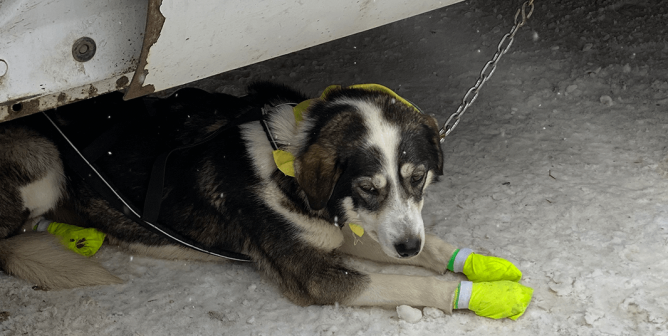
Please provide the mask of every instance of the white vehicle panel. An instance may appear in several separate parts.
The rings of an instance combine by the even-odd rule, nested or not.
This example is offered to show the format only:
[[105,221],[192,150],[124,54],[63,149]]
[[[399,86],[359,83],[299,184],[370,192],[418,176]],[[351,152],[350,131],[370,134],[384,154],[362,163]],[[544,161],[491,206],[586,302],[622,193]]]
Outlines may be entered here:
[[[147,5],[146,1],[128,0],[96,1],[0,0],[0,121],[10,119],[56,106],[46,103],[53,100],[55,105],[59,105],[107,92],[93,85],[101,81],[117,80],[124,75],[129,79],[137,67],[143,41],[146,19]],[[85,62],[77,61],[73,56],[74,42],[83,37],[88,37],[95,42],[95,52],[91,59]],[[125,80],[125,84],[118,87],[128,86],[129,80]],[[43,102],[41,97],[51,97]]]
[[200,0],[193,2],[178,0],[162,0],[161,5],[149,8],[149,18],[157,20],[157,16],[164,16],[164,23],[160,28],[159,35],[152,40],[148,33],[142,54],[142,61],[126,95],[127,99],[166,89],[230,70],[306,48],[459,2],[462,0],[439,1],[431,0],[341,0],[333,1],[311,0],[294,1],[278,0]]
[[[0,122],[13,119],[113,91],[126,90],[125,98],[129,99],[192,82],[199,79],[330,41],[461,1],[457,0],[436,1],[432,0],[411,1],[403,0],[339,0],[333,1],[311,0],[292,1],[280,0],[117,0],[84,1],[80,0],[0,0]],[[93,45],[95,53],[88,52]]]

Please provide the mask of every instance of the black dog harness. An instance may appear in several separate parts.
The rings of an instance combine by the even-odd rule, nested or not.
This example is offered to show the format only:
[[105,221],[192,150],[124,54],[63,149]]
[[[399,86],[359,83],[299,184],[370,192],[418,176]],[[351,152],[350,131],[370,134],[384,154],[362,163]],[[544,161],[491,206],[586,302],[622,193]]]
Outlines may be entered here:
[[178,147],[163,153],[155,159],[151,172],[149,185],[144,204],[142,215],[130,205],[117,189],[96,169],[93,163],[105,150],[109,143],[113,142],[118,133],[118,127],[114,127],[100,136],[81,152],[46,112],[42,112],[46,118],[68,144],[67,146],[60,146],[64,161],[91,187],[117,209],[149,231],[163,236],[172,241],[201,252],[219,257],[237,261],[251,261],[250,257],[241,253],[218,249],[211,247],[204,247],[200,244],[171,230],[157,222],[162,200],[165,174],[167,162],[171,154],[177,151],[188,149],[209,142],[221,133],[233,127],[252,121],[263,119],[262,110],[258,108],[252,108],[201,140],[191,144]]

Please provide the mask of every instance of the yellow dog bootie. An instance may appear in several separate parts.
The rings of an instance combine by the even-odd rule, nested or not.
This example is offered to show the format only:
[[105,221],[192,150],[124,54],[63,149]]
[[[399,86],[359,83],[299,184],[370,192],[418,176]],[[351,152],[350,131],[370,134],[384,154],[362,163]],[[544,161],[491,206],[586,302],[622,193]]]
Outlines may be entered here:
[[473,253],[471,249],[464,248],[454,251],[447,268],[451,271],[465,274],[470,281],[475,282],[485,282],[500,281],[504,280],[517,282],[521,280],[522,272],[510,262],[505,259],[477,254]]
[[98,251],[102,244],[106,235],[98,230],[91,228],[83,228],[68,224],[53,222],[46,219],[41,219],[33,228],[33,230],[40,231],[47,231],[52,234],[61,238],[63,245],[77,253],[87,257],[93,255]]
[[531,300],[533,292],[532,288],[524,286],[514,281],[506,281],[484,282],[475,283],[468,281],[462,281],[456,291],[453,306],[454,309],[468,309],[474,311],[477,315],[494,319],[507,318],[515,320],[524,314]]

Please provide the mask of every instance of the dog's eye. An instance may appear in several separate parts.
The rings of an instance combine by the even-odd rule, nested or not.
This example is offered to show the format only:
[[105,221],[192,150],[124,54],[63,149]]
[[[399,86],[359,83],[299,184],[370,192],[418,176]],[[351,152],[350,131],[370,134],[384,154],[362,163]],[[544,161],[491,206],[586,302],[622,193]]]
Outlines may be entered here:
[[359,183],[359,188],[363,191],[367,193],[373,194],[377,192],[376,191],[377,189],[370,183],[361,183],[360,185]]
[[411,177],[411,183],[413,184],[417,184],[421,182],[424,178],[425,174],[424,171],[420,171],[418,172],[414,172]]

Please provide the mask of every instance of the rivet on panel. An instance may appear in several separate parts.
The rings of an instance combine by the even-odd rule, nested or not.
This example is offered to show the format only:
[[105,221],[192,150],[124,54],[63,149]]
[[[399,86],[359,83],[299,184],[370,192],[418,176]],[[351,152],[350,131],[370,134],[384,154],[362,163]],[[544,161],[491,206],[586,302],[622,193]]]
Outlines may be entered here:
[[79,62],[85,62],[93,58],[95,54],[96,50],[96,44],[94,40],[88,37],[82,37],[75,41],[72,48],[72,54],[75,60]]

